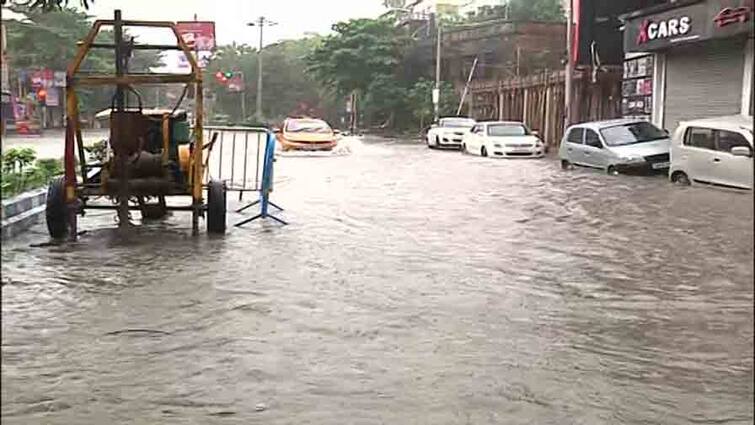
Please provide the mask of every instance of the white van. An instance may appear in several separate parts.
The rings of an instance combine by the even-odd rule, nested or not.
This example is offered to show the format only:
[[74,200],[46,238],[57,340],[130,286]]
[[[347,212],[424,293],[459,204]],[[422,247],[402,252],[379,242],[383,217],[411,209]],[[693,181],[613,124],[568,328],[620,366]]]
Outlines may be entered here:
[[753,116],[736,115],[722,117],[694,120],[681,122],[674,134],[670,154],[670,162],[669,177],[672,182],[680,184],[703,184],[747,190],[753,190]]

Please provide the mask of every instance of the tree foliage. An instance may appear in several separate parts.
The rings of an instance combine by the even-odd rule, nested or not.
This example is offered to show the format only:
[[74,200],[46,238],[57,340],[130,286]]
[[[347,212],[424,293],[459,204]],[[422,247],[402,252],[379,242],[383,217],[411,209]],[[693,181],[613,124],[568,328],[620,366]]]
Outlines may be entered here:
[[466,22],[476,22],[493,19],[506,18],[513,21],[535,21],[558,22],[565,21],[565,14],[560,0],[509,0],[506,4],[493,6],[482,6],[475,11],[468,14]]
[[[302,113],[306,110],[318,115],[328,115],[331,109],[328,98],[316,82],[305,73],[306,64],[304,59],[317,42],[316,36],[302,39],[285,41],[267,46],[262,50],[263,70],[263,117],[268,120],[279,121],[291,114]],[[257,50],[246,45],[220,46],[207,69],[205,78],[216,99],[215,112],[229,116],[235,122],[249,122],[255,113],[258,68],[257,59]],[[219,71],[243,72],[246,89],[242,92],[229,92],[227,86],[218,82],[214,76]],[[242,95],[246,106],[246,117],[242,116],[241,103]]]
[[[65,70],[78,51],[77,42],[85,38],[91,27],[91,18],[79,10],[69,7],[60,9],[46,10],[39,8],[23,12],[29,20],[25,22],[13,21],[6,22],[7,28],[8,58],[12,64],[11,69],[13,80],[18,76],[19,71],[25,70],[51,69],[60,71]],[[97,88],[82,88],[78,90],[81,112],[90,113],[110,106],[113,87]],[[114,73],[115,62],[113,50],[91,49],[81,67],[81,72]],[[153,51],[137,50],[129,60],[130,71],[143,72],[162,63],[158,52]],[[95,41],[103,43],[113,43],[113,31],[101,30]],[[14,6],[11,10],[20,11],[19,6]]]
[[315,79],[329,89],[343,97],[353,91],[366,92],[371,83],[379,76],[393,75],[399,66],[407,40],[404,34],[393,23],[390,19],[355,19],[333,25],[334,34],[323,38],[307,57],[308,71]]
[[[45,11],[60,10],[68,7],[69,3],[73,3],[69,0],[12,0],[9,2],[6,0],[0,0],[0,4],[4,6],[8,3],[12,5],[24,7],[31,9],[39,9]],[[94,0],[79,0],[75,1],[85,9],[89,9],[90,4],[94,3]]]

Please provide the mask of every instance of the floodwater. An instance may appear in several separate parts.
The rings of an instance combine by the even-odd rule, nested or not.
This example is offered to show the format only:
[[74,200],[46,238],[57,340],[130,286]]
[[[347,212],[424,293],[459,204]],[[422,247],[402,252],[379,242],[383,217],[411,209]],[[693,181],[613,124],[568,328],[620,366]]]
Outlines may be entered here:
[[[2,259],[2,420],[9,424],[187,423],[217,424],[749,424],[753,419],[753,195],[712,189],[674,187],[658,176],[611,176],[587,170],[561,171],[555,160],[497,160],[429,150],[409,142],[368,140],[336,155],[279,155],[273,200],[287,210],[279,215],[291,223],[286,228],[267,220],[232,229],[226,237],[190,237],[190,217],[182,212],[161,223],[144,224],[120,238],[111,212],[93,211],[81,221],[86,232],[77,245],[62,247],[29,247],[45,240],[43,225],[3,246]],[[243,219],[241,214],[232,214],[231,224]]]

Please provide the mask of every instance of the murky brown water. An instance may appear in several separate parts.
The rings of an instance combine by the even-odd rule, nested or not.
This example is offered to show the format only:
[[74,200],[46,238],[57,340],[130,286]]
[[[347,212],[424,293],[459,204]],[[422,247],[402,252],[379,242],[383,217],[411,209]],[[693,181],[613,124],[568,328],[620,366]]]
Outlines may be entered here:
[[288,156],[278,160],[274,200],[286,207],[287,227],[255,222],[222,238],[190,238],[190,218],[183,214],[136,231],[128,241],[116,238],[112,213],[91,212],[82,223],[90,231],[72,249],[28,247],[45,239],[42,227],[2,247],[2,423],[81,424],[85,423],[446,424],[746,424],[753,419],[753,196],[714,190],[673,187],[660,177],[609,176],[585,170],[561,171],[554,160],[530,161],[489,160],[399,143],[369,143],[349,156],[317,157]]

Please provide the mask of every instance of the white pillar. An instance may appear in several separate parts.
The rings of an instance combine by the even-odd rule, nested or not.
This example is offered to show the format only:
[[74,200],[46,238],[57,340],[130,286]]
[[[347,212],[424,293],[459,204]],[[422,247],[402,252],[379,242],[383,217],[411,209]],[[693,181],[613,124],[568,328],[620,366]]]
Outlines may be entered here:
[[741,114],[746,115],[750,115],[750,104],[753,100],[753,85],[754,69],[753,71],[754,54],[753,50],[755,47],[752,37],[747,42],[745,48],[745,60],[743,76],[743,80],[741,106]]

